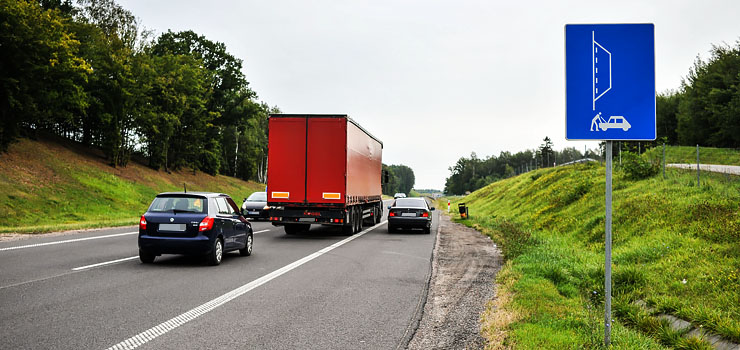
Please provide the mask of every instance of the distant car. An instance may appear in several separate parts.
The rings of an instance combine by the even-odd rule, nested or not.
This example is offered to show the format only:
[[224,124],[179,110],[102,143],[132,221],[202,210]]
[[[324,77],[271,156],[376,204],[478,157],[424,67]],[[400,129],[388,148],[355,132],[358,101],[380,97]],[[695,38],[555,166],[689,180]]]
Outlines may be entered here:
[[396,193],[394,196],[395,199],[400,198],[405,198],[407,197],[405,193]]
[[389,206],[388,221],[388,231],[393,232],[401,228],[421,228],[428,235],[431,231],[432,217],[431,212],[436,209],[428,205],[427,201],[423,198],[397,198],[393,205]]
[[146,264],[154,262],[156,256],[165,254],[205,255],[210,265],[219,265],[225,252],[238,250],[242,256],[252,255],[253,243],[253,231],[251,225],[239,212],[239,208],[228,195],[219,193],[195,192],[169,192],[158,194],[140,220],[138,241],[140,261]]
[[249,197],[245,199],[242,205],[242,213],[244,217],[248,218],[261,219],[269,219],[269,206],[267,206],[267,192],[253,192]]

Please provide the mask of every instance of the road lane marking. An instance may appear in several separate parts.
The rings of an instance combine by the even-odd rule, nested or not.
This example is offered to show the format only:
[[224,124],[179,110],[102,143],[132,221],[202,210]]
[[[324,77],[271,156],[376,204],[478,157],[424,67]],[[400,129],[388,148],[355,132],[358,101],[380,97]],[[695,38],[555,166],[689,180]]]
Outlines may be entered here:
[[388,222],[386,220],[359,233],[331,245],[281,268],[261,277],[188,311],[110,347],[106,350],[132,350],[189,322],[250,291],[318,257],[359,237]]
[[270,231],[270,229],[264,229],[266,230],[262,230],[254,232],[252,233],[255,234],[265,232]]
[[89,265],[75,268],[71,269],[74,271],[78,271],[92,268],[102,266],[113,264],[120,262],[131,260],[139,258],[138,254],[137,256],[129,257],[105,262]]
[[135,234],[138,234],[138,230],[134,232],[130,232],[101,236],[73,239],[52,242],[42,243],[33,244],[20,246],[0,248],[0,252],[2,251],[6,251],[19,249],[32,248],[44,246],[60,244],[77,242],[91,240],[99,239],[116,237]]

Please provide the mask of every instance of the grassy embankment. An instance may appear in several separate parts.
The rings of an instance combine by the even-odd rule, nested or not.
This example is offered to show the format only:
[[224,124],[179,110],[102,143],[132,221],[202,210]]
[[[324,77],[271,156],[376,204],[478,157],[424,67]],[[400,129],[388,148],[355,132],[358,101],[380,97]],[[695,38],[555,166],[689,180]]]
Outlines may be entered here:
[[192,171],[165,172],[153,170],[145,166],[132,162],[125,168],[111,168],[98,154],[66,142],[36,141],[25,139],[11,146],[8,153],[0,154],[0,232],[43,232],[72,229],[128,225],[134,225],[157,193],[167,191],[182,191],[185,182],[189,191],[214,191],[227,193],[238,203],[252,192],[264,189],[264,185],[225,176],[212,176],[198,172],[194,175]]
[[[711,174],[706,175],[701,187],[697,188],[693,172],[669,169],[667,181],[660,175],[637,181],[627,180],[617,169],[613,185],[613,347],[619,349],[654,349],[666,347],[685,349],[709,349],[706,342],[686,339],[655,316],[664,312],[688,320],[695,326],[723,336],[735,342],[740,342],[740,189],[740,178]],[[517,349],[577,349],[600,348],[603,340],[604,222],[604,200],[605,168],[596,164],[537,170],[492,184],[456,201],[469,204],[471,219],[462,221],[488,235],[502,247],[507,263],[497,277],[497,296],[483,317],[485,335],[495,344],[506,344]],[[633,303],[639,300],[645,301],[655,311],[649,312]]]

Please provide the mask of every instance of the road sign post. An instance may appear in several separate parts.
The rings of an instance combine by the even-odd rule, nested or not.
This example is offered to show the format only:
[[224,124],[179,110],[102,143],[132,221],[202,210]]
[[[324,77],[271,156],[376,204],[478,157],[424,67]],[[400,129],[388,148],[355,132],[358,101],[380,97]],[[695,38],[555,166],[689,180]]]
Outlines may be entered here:
[[606,174],[605,197],[605,205],[606,209],[605,218],[605,344],[607,347],[610,343],[612,322],[611,319],[611,275],[612,277],[611,264],[612,236],[612,145],[613,141],[607,139],[606,144]]
[[655,67],[654,24],[570,24],[565,26],[566,115],[566,140],[605,140],[606,179],[605,190],[605,323],[604,345],[608,347],[611,342],[612,320],[611,316],[612,266],[612,165],[613,141],[631,141],[656,140],[655,105]]

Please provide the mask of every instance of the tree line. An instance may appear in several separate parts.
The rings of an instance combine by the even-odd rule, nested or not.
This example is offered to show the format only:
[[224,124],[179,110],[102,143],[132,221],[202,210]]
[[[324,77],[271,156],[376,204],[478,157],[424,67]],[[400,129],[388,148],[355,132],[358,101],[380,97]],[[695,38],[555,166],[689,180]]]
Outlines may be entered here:
[[413,170],[409,167],[405,165],[390,165],[382,164],[382,173],[384,178],[382,182],[382,193],[386,195],[392,196],[396,193],[401,192],[408,195],[413,188],[415,181],[415,176]]
[[725,148],[740,148],[740,39],[734,46],[724,45],[713,45],[710,58],[706,61],[698,57],[677,90],[672,90],[659,94],[656,99],[656,110],[657,134],[659,141],[674,145],[697,145]]
[[280,110],[259,101],[242,71],[242,61],[229,53],[223,43],[210,40],[192,31],[169,32],[156,36],[143,29],[134,15],[111,0],[79,0],[75,5],[68,0],[0,0],[0,123],[0,151],[6,151],[11,142],[21,137],[34,137],[40,133],[51,133],[101,150],[112,166],[124,166],[134,157],[140,157],[153,168],[165,170],[187,168],[213,174],[220,173],[245,179],[264,181],[267,140],[267,116]]
[[444,191],[446,194],[459,195],[474,191],[496,181],[510,177],[532,170],[545,167],[549,167],[586,158],[596,159],[601,157],[600,152],[592,150],[586,150],[582,153],[574,147],[567,147],[560,151],[555,150],[550,137],[545,137],[542,144],[536,148],[514,153],[503,151],[497,156],[493,155],[481,160],[474,151],[469,157],[463,156],[452,166],[447,169],[452,173],[446,180]]

